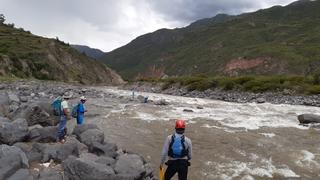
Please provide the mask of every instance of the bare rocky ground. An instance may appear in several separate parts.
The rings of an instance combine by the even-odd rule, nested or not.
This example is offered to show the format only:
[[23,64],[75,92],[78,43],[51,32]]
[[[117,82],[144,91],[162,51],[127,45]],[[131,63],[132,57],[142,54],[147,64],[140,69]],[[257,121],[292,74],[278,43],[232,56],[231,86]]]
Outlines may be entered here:
[[[143,92],[136,92],[133,99],[131,91],[122,90],[114,87],[94,87],[74,86],[42,82],[18,82],[0,85],[0,97],[2,108],[0,116],[8,116],[11,125],[16,120],[24,105],[47,101],[66,91],[72,91],[75,98],[84,95],[88,98],[86,105],[89,111],[86,115],[86,124],[92,124],[80,131],[78,126],[74,132],[75,120],[68,122],[69,141],[64,145],[59,145],[51,142],[53,126],[56,122],[44,113],[45,106],[41,104],[39,109],[33,108],[37,113],[36,117],[32,116],[26,117],[27,129],[18,130],[28,134],[28,139],[23,139],[23,143],[13,143],[23,136],[18,136],[13,140],[9,138],[5,143],[21,149],[11,149],[10,152],[18,151],[19,155],[21,150],[25,152],[26,158],[20,157],[21,164],[9,171],[10,176],[17,174],[27,174],[40,179],[42,177],[55,179],[68,176],[72,179],[97,179],[108,176],[107,174],[122,174],[137,176],[141,179],[152,179],[157,172],[152,173],[152,169],[158,169],[160,158],[160,153],[165,137],[173,132],[174,119],[181,118],[188,122],[186,135],[192,139],[194,148],[193,158],[189,172],[189,180],[222,179],[319,179],[320,165],[320,132],[315,124],[307,126],[300,125],[297,116],[301,114],[320,114],[318,107],[296,105],[261,103],[235,103],[205,99],[185,97]],[[1,164],[6,163],[8,159],[0,153],[0,170],[4,168]],[[12,102],[6,106],[2,106],[5,98]],[[149,97],[148,103],[142,103],[144,95]],[[126,169],[120,170],[116,166],[124,165]],[[78,99],[72,99],[71,104],[75,103]],[[0,119],[2,124],[8,121]],[[38,123],[45,127],[40,128]],[[27,158],[30,164],[25,163]],[[47,118],[35,118],[39,116]],[[88,139],[84,137],[95,137]],[[4,139],[0,139],[2,144]],[[34,159],[35,163],[30,163]]]

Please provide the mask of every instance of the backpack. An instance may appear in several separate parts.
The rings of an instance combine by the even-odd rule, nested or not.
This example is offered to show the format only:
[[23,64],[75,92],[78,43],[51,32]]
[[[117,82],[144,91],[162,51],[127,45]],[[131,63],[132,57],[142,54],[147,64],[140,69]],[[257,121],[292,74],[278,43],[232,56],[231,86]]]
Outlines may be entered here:
[[168,156],[174,158],[182,158],[188,155],[188,151],[185,146],[184,141],[185,143],[185,137],[183,134],[180,139],[180,137],[175,137],[174,133],[171,138],[171,142],[170,143],[168,152]]
[[78,112],[79,104],[78,104],[74,106],[73,106],[71,115],[73,118],[77,118],[78,114]]
[[61,104],[62,100],[61,97],[57,97],[51,104],[53,110],[53,114],[56,116],[61,116],[62,114],[61,108]]

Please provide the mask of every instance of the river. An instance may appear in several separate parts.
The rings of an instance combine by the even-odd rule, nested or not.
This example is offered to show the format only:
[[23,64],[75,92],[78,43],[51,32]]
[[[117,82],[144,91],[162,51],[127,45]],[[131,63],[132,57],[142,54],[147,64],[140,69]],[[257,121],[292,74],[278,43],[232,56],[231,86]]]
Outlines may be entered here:
[[223,180],[234,179],[248,180],[257,179],[320,179],[320,131],[316,128],[300,126],[296,116],[305,113],[311,113],[320,115],[320,109],[316,107],[292,105],[283,105],[247,103],[242,104],[203,99],[182,97],[159,94],[136,92],[134,96],[140,95],[147,96],[153,101],[164,99],[170,104],[166,106],[153,105],[155,103],[140,103],[136,101],[128,101],[132,97],[132,92],[111,87],[98,87],[110,96],[94,99],[88,99],[87,104],[88,111],[86,122],[97,124],[105,133],[107,139],[118,144],[120,148],[139,153],[144,156],[147,161],[151,162],[157,171],[159,165],[161,148],[166,137],[174,132],[174,125],[175,119],[184,119],[187,123],[185,135],[193,141],[193,157],[189,171],[189,179],[196,180],[223,179]]

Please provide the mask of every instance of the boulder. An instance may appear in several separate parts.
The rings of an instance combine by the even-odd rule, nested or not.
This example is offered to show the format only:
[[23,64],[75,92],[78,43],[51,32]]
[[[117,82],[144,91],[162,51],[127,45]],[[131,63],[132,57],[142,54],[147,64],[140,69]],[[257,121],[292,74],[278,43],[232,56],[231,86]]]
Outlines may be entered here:
[[97,129],[91,129],[87,130],[80,135],[80,142],[84,143],[86,145],[90,148],[91,145],[95,142],[102,144],[104,141],[104,134],[101,130]]
[[117,149],[118,151],[117,145],[112,143],[106,143],[102,144],[98,142],[93,142],[89,147],[89,152],[93,153],[99,156],[105,156],[109,157],[116,158],[118,154],[117,153]]
[[20,103],[20,100],[18,96],[16,96],[18,95],[10,91],[8,92],[7,93],[9,101],[10,104],[15,103]]
[[81,151],[79,143],[75,138],[71,137],[67,139],[67,141],[63,144],[58,143],[50,144],[37,144],[37,146],[36,148],[40,150],[42,153],[42,163],[47,162],[51,159],[52,159],[57,162],[61,162],[66,159],[71,155],[75,156],[79,156]]
[[24,102],[28,102],[28,97],[24,96],[20,96],[20,101],[26,103]]
[[193,110],[189,109],[184,109],[183,112],[195,112]]
[[29,162],[29,164],[33,162],[40,162],[42,159],[42,153],[40,147],[35,144],[31,143],[27,143],[17,142],[19,143],[15,143],[13,146],[19,147],[26,155]]
[[146,175],[146,171],[144,165],[144,163],[141,157],[135,154],[124,154],[120,156],[116,163],[114,169],[115,171],[119,176],[126,177],[134,179],[140,179]]
[[22,168],[29,168],[29,165],[28,160],[25,154],[20,148],[14,146],[10,146],[3,144],[5,145],[0,145],[0,179],[4,179],[8,178],[13,175],[16,171]]
[[28,141],[35,142],[49,143],[50,142],[56,142],[57,136],[57,127],[55,126],[50,126],[46,127],[40,128],[35,128],[30,131]]
[[317,123],[320,123],[320,116],[312,114],[302,114],[298,116],[298,119],[301,124]]
[[88,179],[93,180],[114,179],[115,179],[115,173],[112,167],[99,163],[95,162],[93,158],[83,157],[77,158],[71,156],[62,163],[65,175],[68,179],[86,180]]
[[27,138],[28,134],[28,128],[26,120],[24,119],[19,118],[12,122],[0,121],[0,143],[12,145],[13,144],[20,141],[24,141]]
[[264,98],[259,98],[255,101],[258,103],[265,103],[266,101],[266,99]]
[[164,99],[160,99],[162,100],[155,101],[154,104],[157,105],[169,105],[169,103]]
[[30,173],[28,169],[21,169],[19,170],[14,174],[7,179],[8,180],[34,180],[33,176]]
[[76,135],[78,139],[79,137],[80,139],[80,135],[87,130],[92,129],[98,129],[98,126],[94,124],[85,124],[81,125],[77,125],[74,129],[72,134]]

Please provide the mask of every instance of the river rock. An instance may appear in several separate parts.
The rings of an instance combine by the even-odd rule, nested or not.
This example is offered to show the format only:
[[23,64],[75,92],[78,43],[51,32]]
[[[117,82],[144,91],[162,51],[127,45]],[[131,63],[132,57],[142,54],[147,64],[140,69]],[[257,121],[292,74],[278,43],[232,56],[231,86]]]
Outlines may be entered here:
[[140,179],[145,176],[146,172],[143,161],[141,157],[135,154],[125,154],[121,155],[115,165],[115,172],[119,175],[123,177],[125,177],[133,179]]
[[184,109],[183,112],[195,112],[193,110],[189,109]]
[[11,145],[15,143],[16,142],[22,141],[26,139],[28,134],[28,128],[27,123],[25,119],[19,118],[12,122],[10,122],[0,121],[0,142],[2,143]]
[[264,98],[259,98],[255,101],[258,103],[265,103],[266,101],[266,99]]
[[30,173],[28,169],[21,169],[19,170],[14,174],[7,179],[8,180],[34,180],[33,176]]
[[43,126],[54,126],[58,124],[59,122],[59,117],[50,115],[48,112],[43,109],[43,106],[38,106],[40,105],[36,104],[28,107],[24,113],[25,113],[25,116],[28,122],[28,125],[31,126],[37,124],[39,124]]
[[80,135],[87,130],[92,129],[98,129],[97,125],[93,124],[84,124],[82,125],[78,125],[73,129],[73,133],[71,133],[77,136],[77,138],[80,138]]
[[95,160],[90,160],[89,158],[85,158],[81,157],[82,158],[78,158],[71,156],[63,162],[63,166],[64,172],[67,178],[71,179],[82,180],[88,180],[86,179],[94,180],[111,179],[115,179],[115,173],[112,167],[99,163],[93,161]]
[[26,155],[29,162],[29,164],[33,162],[40,162],[42,159],[42,154],[41,149],[37,144],[27,143],[17,142],[19,143],[15,143],[13,146],[19,147]]
[[80,135],[80,139],[79,140],[90,148],[91,145],[95,142],[102,144],[104,141],[104,134],[101,130],[97,129],[90,129],[88,130],[87,130]]
[[24,96],[20,96],[20,101],[26,103],[24,102],[28,102],[28,97]]
[[3,144],[4,145],[0,145],[0,179],[4,179],[8,178],[14,174],[15,172],[21,168],[29,168],[29,165],[28,160],[24,152],[19,148],[14,146],[10,146]]
[[162,100],[155,101],[154,104],[157,105],[169,105],[169,103],[164,99],[160,99]]
[[302,114],[298,116],[298,119],[301,124],[317,123],[320,123],[320,116],[312,114]]
[[114,158],[118,155],[117,152],[118,149],[116,144],[110,143],[106,143],[102,144],[98,142],[93,142],[89,148],[89,152],[93,153],[99,156],[105,156]]
[[16,103],[20,103],[20,100],[18,96],[16,96],[18,95],[12,92],[7,92],[7,93],[9,100],[10,105],[11,104],[15,102]]
[[31,130],[30,131],[28,141],[35,142],[49,143],[50,142],[56,142],[57,136],[57,127],[55,126],[49,126],[47,127],[39,128],[35,128]]

